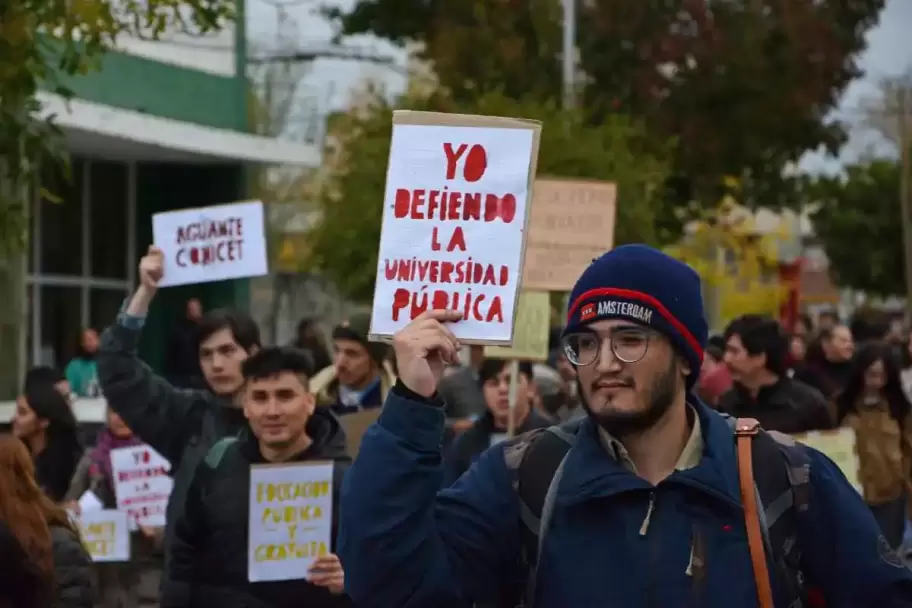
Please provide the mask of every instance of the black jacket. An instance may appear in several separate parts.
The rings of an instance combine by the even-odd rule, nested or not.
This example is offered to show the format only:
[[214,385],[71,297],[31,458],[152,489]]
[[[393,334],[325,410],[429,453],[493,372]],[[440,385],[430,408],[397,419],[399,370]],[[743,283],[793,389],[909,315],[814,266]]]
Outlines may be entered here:
[[720,398],[719,410],[734,417],[755,418],[765,430],[776,431],[789,434],[801,433],[832,428],[833,423],[826,399],[818,390],[799,381],[784,376],[776,383],[761,389],[755,400],[744,387],[737,384]]
[[[456,437],[450,446],[444,460],[444,487],[449,487],[467,471],[478,457],[491,446],[493,436],[498,435],[493,416],[488,410],[468,429]],[[551,427],[554,423],[550,420],[533,408],[521,426],[516,430],[516,434],[521,434],[535,429]]]
[[94,564],[77,535],[70,530],[60,526],[50,526],[55,578],[54,599],[51,604],[51,608],[95,608],[97,596],[94,578],[95,572]]
[[137,355],[137,346],[142,332],[120,317],[117,323],[106,329],[102,335],[97,360],[99,382],[109,406],[119,415],[138,437],[151,446],[170,462],[174,485],[168,504],[164,545],[168,546],[173,535],[173,523],[180,513],[193,472],[201,459],[216,442],[224,437],[237,435],[247,425],[243,412],[224,399],[218,397],[206,390],[178,389],[152,371]]
[[[250,583],[248,579],[248,534],[250,465],[265,463],[255,437],[247,430],[235,441],[229,440],[215,447],[200,465],[191,483],[184,508],[175,525],[175,536],[169,549],[169,570],[162,600],[162,608],[340,608],[352,605],[346,596],[333,596],[327,589],[315,586],[304,580]],[[293,461],[332,460],[336,462],[333,490],[333,541],[336,535],[338,498],[342,477],[350,462],[346,449],[346,439],[342,427],[326,408],[317,408],[308,423],[308,434],[314,441],[309,448],[295,457]]]

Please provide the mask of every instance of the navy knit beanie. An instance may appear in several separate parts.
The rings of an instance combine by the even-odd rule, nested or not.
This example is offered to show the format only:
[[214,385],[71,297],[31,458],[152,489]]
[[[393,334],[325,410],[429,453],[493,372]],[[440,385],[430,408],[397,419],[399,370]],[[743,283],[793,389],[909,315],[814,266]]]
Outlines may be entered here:
[[708,328],[704,313],[700,277],[691,267],[653,248],[643,245],[624,245],[604,254],[587,267],[572,289],[564,335],[577,331],[586,324],[605,319],[625,319],[651,327],[666,335],[690,364],[691,372],[687,379],[688,390],[694,385],[699,374],[708,336]]

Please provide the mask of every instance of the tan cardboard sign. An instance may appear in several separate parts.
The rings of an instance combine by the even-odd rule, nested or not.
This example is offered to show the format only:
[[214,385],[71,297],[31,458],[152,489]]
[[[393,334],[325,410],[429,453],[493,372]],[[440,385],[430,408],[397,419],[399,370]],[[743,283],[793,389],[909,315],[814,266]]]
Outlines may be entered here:
[[554,179],[537,179],[534,188],[522,283],[523,290],[569,291],[582,272],[592,260],[613,247],[617,198],[617,188],[614,183],[590,181]]
[[550,322],[550,300],[548,292],[521,291],[519,299],[519,305],[515,322],[512,346],[507,347],[485,346],[485,356],[490,358],[542,361],[546,360],[548,356],[548,342]]

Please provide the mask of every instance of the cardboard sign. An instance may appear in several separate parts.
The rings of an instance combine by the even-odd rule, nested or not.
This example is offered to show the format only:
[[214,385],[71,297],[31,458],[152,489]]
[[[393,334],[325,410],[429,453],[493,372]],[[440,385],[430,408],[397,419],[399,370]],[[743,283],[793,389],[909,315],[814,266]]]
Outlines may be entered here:
[[333,506],[333,462],[274,465],[253,465],[250,472],[248,582],[292,580],[305,578],[309,567],[318,557],[329,553],[331,544],[331,530]]
[[153,215],[153,238],[155,245],[164,252],[164,276],[160,283],[163,287],[261,276],[268,273],[267,255],[262,203],[257,201],[225,205],[188,209]]
[[548,356],[548,343],[550,323],[550,298],[548,292],[540,292],[522,291],[519,300],[519,305],[516,317],[512,346],[506,347],[489,346],[485,348],[485,357],[504,359],[514,359],[536,361],[546,361]]
[[447,309],[461,311],[464,319],[451,327],[456,336],[466,344],[510,344],[523,262],[527,223],[541,127],[538,122],[517,119],[402,111],[395,111],[393,125],[370,335],[371,339],[387,339],[427,309]]
[[95,562],[125,562],[130,560],[130,534],[126,512],[114,510],[93,510],[82,513],[77,519],[77,523],[80,530],[82,540],[87,552]]
[[112,449],[110,454],[117,508],[127,514],[130,529],[137,529],[138,525],[160,527],[165,525],[167,504],[173,487],[173,481],[169,474],[172,465],[149,445]]
[[613,247],[617,199],[616,184],[605,182],[553,179],[537,179],[529,224],[529,234],[522,283],[523,289],[548,291],[569,291],[590,262]]
[[860,494],[862,489],[859,476],[860,464],[857,454],[855,429],[844,427],[836,429],[824,431],[817,431],[793,435],[794,439],[823,453],[835,463],[843,473],[849,482]]

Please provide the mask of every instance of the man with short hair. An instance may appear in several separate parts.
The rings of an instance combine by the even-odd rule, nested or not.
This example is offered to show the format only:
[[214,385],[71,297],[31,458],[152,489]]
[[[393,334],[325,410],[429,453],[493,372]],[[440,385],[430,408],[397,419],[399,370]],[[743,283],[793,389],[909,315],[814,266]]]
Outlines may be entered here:
[[162,600],[162,608],[190,608],[196,606],[262,608],[334,608],[352,605],[344,593],[344,574],[338,558],[332,553],[323,554],[299,580],[248,583],[248,569],[250,469],[251,465],[323,461],[334,461],[333,508],[337,509],[339,484],[351,459],[347,456],[345,435],[337,419],[325,408],[316,408],[314,395],[309,390],[310,359],[307,354],[290,347],[269,347],[256,352],[242,364],[245,386],[240,400],[247,423],[238,436],[223,439],[214,446],[197,468],[189,487],[185,506],[176,520],[174,540],[168,552],[169,572]]
[[170,462],[174,485],[168,506],[165,546],[169,545],[173,532],[173,523],[183,505],[190,478],[198,462],[214,443],[224,437],[237,434],[246,424],[238,397],[244,383],[241,364],[261,347],[258,326],[245,312],[230,310],[218,310],[207,313],[199,323],[199,359],[208,390],[178,389],[152,371],[138,356],[137,348],[148,311],[164,272],[162,251],[152,245],[139,264],[140,286],[128,301],[114,324],[103,333],[97,360],[99,381],[108,404],[141,439],[150,445]]
[[[510,363],[506,360],[487,358],[478,369],[478,381],[487,411],[465,431],[456,437],[450,446],[445,461],[444,486],[452,485],[485,450],[507,438],[511,408],[509,403]],[[533,370],[530,362],[521,362],[518,366],[519,373],[513,413],[516,434],[550,426],[550,421],[532,407],[530,393],[533,388]]]
[[764,429],[793,434],[831,428],[833,423],[826,400],[818,390],[787,376],[788,341],[779,324],[771,318],[759,315],[744,315],[731,322],[725,331],[725,345],[724,362],[733,377],[733,387],[720,398],[719,405],[721,410],[735,417],[757,419]]
[[437,387],[445,365],[455,359],[460,345],[452,328],[463,318],[460,310],[425,311],[393,337],[399,376],[378,420],[363,437],[358,458],[346,475],[341,502],[339,552],[346,569],[346,589],[359,608],[418,608],[468,605],[498,594],[505,606],[525,605],[537,608],[634,607],[777,608],[809,604],[810,590],[820,591],[830,607],[895,608],[912,606],[912,575],[886,543],[869,508],[835,464],[819,451],[758,430],[756,421],[735,421],[716,413],[692,395],[708,337],[699,277],[692,268],[643,244],[616,247],[587,266],[572,291],[562,342],[569,359],[577,367],[581,398],[589,416],[577,424],[528,433],[489,448],[454,485],[439,491],[442,468],[440,454],[445,418]]
[[394,380],[385,360],[389,350],[385,344],[369,341],[370,315],[357,314],[333,329],[333,365],[317,373],[313,379],[312,386],[319,405],[330,406],[336,414],[341,415],[357,412],[365,409],[380,408]]

